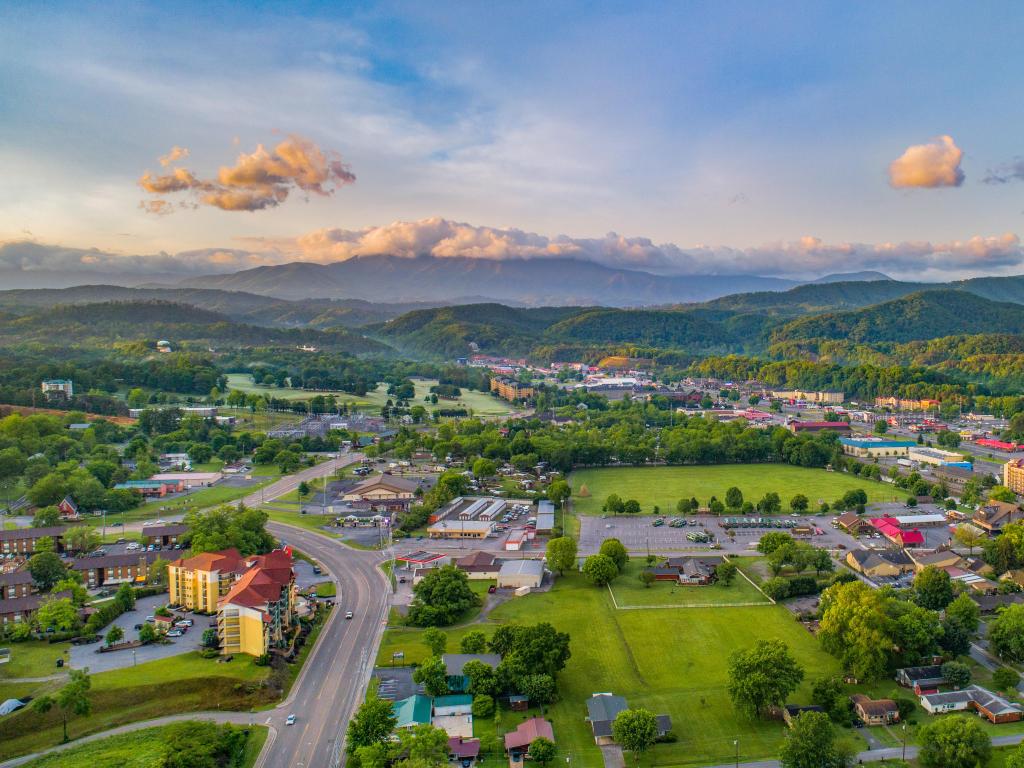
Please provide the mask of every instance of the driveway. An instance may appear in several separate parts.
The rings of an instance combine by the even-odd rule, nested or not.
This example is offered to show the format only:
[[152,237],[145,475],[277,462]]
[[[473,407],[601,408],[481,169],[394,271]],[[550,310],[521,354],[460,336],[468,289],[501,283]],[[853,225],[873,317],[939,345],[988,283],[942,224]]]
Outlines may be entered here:
[[[196,623],[181,638],[172,638],[168,644],[156,643],[136,648],[134,655],[131,649],[106,653],[97,653],[103,642],[71,647],[70,662],[72,667],[78,669],[86,667],[93,673],[118,669],[145,662],[166,658],[199,649],[203,632],[215,618],[211,617],[187,614]],[[138,599],[135,609],[122,615],[111,624],[122,628],[126,640],[135,640],[139,634],[134,625],[144,623],[146,615],[153,615],[157,607],[166,604],[167,594]],[[109,626],[102,631],[102,635],[109,631]]]

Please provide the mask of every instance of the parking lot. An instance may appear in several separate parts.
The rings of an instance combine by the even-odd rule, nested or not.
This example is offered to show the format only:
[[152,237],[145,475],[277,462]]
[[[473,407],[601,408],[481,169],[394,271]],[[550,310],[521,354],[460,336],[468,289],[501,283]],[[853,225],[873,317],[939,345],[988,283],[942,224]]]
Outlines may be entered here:
[[[136,648],[134,654],[131,649],[97,654],[104,641],[70,648],[70,665],[77,669],[88,667],[92,673],[128,667],[134,664],[161,659],[200,649],[203,631],[216,622],[215,617],[196,615],[189,612],[186,616],[194,621],[194,625],[180,637],[170,639],[169,643],[156,643]],[[138,599],[135,609],[121,615],[111,626],[118,625],[124,632],[125,640],[134,640],[139,636],[135,626],[144,623],[147,616],[154,615],[156,608],[167,603],[167,594]],[[109,631],[108,627],[103,630],[104,635]]]

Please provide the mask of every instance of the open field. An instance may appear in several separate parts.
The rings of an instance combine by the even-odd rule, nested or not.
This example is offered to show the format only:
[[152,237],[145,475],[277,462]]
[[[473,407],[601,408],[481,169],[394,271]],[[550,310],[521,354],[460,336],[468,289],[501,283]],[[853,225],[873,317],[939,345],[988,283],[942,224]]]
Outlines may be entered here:
[[[114,736],[92,742],[38,759],[25,764],[26,768],[96,768],[100,766],[116,766],[120,768],[162,768],[164,764],[164,754],[162,740],[166,727],[157,727]],[[249,726],[242,767],[247,768],[253,766],[267,737],[268,729],[263,726]]]
[[[651,513],[653,506],[658,505],[662,514],[674,514],[677,502],[682,498],[696,497],[702,505],[706,505],[713,494],[723,501],[727,488],[736,485],[743,493],[744,499],[755,503],[767,492],[778,492],[785,509],[793,495],[801,493],[808,497],[814,512],[820,500],[831,503],[850,489],[864,488],[870,501],[893,501],[893,489],[887,484],[865,480],[848,474],[779,464],[614,468],[587,469],[573,472],[570,477],[575,511],[582,514],[599,514],[607,496],[616,492],[623,500],[634,499],[640,501],[642,513]],[[586,497],[579,497],[579,489],[585,485],[590,495]]]
[[20,678],[43,677],[58,674],[62,671],[56,667],[56,660],[63,657],[66,664],[68,659],[67,653],[71,645],[67,642],[50,644],[44,641],[26,641],[5,645],[11,652],[11,661],[0,666],[0,681],[7,679]]
[[714,604],[725,606],[753,602],[768,605],[771,601],[739,574],[729,587],[717,583],[705,586],[681,586],[675,582],[657,581],[647,587],[639,580],[639,576],[647,566],[643,559],[631,559],[624,572],[610,585],[616,603],[620,608],[630,606],[658,606],[665,607]]
[[[245,711],[269,702],[275,698],[264,684],[270,668],[257,666],[248,657],[238,657],[229,665],[202,658],[194,652],[161,660],[94,675],[89,696],[92,704],[92,713],[87,717],[72,717],[68,724],[69,735],[73,738],[102,731],[128,723],[176,713],[220,709]],[[44,715],[23,709],[0,720],[0,760],[52,746],[61,741],[61,717],[57,708]],[[58,690],[61,682],[42,684],[3,683],[0,695],[19,698]]]
[[[560,701],[549,709],[562,762],[571,755],[574,765],[601,765],[601,757],[584,717],[584,702],[592,693],[609,691],[625,696],[630,704],[671,715],[679,742],[656,746],[641,764],[647,766],[697,766],[730,762],[734,758],[733,739],[740,739],[740,761],[775,756],[785,729],[779,722],[751,722],[735,712],[725,688],[727,660],[732,651],[749,647],[759,638],[782,638],[806,670],[805,683],[790,699],[795,702],[808,701],[811,684],[820,677],[839,673],[838,663],[820,649],[814,638],[782,607],[769,605],[752,607],[628,610],[614,610],[607,590],[595,588],[574,572],[558,579],[552,591],[515,599],[494,609],[488,621],[448,630],[448,649],[456,649],[461,636],[471,629],[482,629],[490,634],[498,623],[548,621],[571,635],[572,658],[559,678]],[[421,631],[403,628],[386,631],[378,656],[379,666],[390,666],[393,652],[404,651],[406,664],[421,662],[428,653],[420,639]],[[503,713],[503,728],[510,729],[518,719],[518,713]]]
[[[386,385],[382,385],[362,397],[339,391],[310,391],[255,384],[250,374],[228,374],[228,389],[235,389],[247,393],[261,394],[271,397],[294,401],[306,401],[317,395],[334,395],[339,403],[344,402],[360,410],[377,411],[386,404],[389,398]],[[415,397],[409,403],[423,405],[429,411],[462,407],[470,409],[477,415],[486,416],[504,415],[514,410],[511,405],[486,393],[464,389],[461,397],[456,400],[441,400],[436,405],[423,401],[429,394],[430,387],[436,385],[439,381],[428,379],[413,379],[415,387]],[[298,413],[292,418],[302,418]],[[259,421],[263,417],[259,415],[255,418]]]

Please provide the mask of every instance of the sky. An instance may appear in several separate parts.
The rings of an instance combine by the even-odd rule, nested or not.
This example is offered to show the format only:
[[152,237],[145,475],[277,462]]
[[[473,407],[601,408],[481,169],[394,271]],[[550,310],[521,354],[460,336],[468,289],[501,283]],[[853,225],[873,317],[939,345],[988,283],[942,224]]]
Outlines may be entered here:
[[669,4],[636,2],[394,3],[12,3],[0,5],[0,268],[85,270],[114,263],[124,268],[220,271],[298,259],[327,261],[380,252],[507,258],[566,256],[658,272],[745,273],[799,276],[869,269],[921,279],[1024,272],[1024,175],[1019,33],[1024,10],[1015,4],[792,2],[783,4],[719,1]]

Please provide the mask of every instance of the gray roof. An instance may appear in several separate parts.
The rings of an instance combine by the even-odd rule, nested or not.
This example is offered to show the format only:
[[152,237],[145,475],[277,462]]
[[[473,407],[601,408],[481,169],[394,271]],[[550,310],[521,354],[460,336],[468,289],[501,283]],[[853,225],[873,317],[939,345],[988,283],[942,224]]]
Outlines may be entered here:
[[924,666],[904,668],[899,670],[908,680],[912,681],[935,680],[944,680],[944,676],[940,665],[929,665]]
[[27,528],[8,530],[0,530],[0,541],[7,541],[38,538],[45,536],[56,538],[62,536],[67,527],[54,527]]
[[542,562],[538,560],[526,559],[519,559],[517,560],[507,560],[501,566],[499,573],[499,577],[517,575],[524,575],[535,576],[539,578],[543,578],[544,570],[544,566]]
[[1019,705],[1012,703],[988,690],[975,685],[971,685],[961,690],[924,695],[921,700],[933,704],[968,703],[973,702],[995,715],[1018,713],[1024,711]]
[[618,713],[628,708],[627,702],[624,697],[610,694],[594,694],[587,702],[588,718],[594,726],[595,735],[609,735],[597,733],[597,724],[608,722],[608,730],[610,734],[610,724],[615,718]]
[[447,675],[452,676],[460,676],[464,674],[463,670],[466,664],[472,661],[479,661],[493,668],[497,668],[501,661],[501,656],[497,654],[443,654],[442,660],[446,668]]
[[909,556],[901,550],[893,550],[851,550],[850,555],[864,568],[873,567],[882,563],[888,563],[897,566],[911,566],[913,563]]

